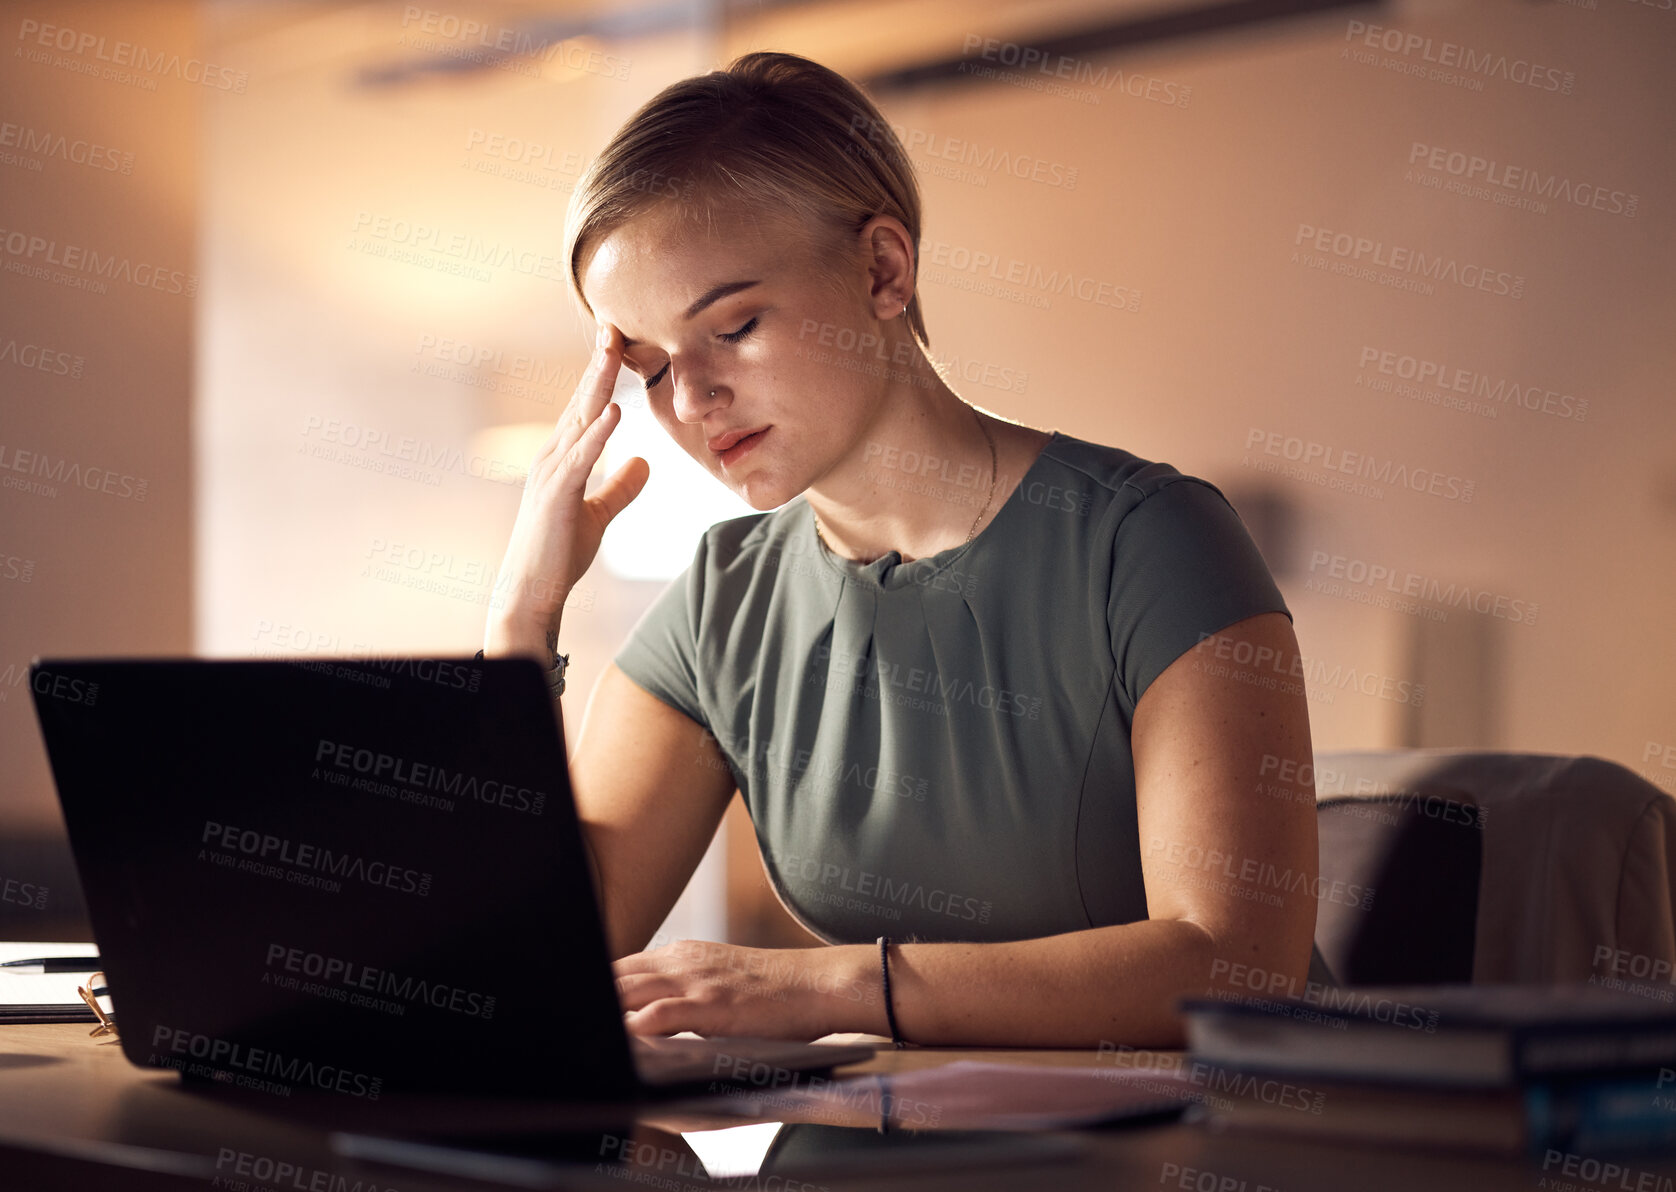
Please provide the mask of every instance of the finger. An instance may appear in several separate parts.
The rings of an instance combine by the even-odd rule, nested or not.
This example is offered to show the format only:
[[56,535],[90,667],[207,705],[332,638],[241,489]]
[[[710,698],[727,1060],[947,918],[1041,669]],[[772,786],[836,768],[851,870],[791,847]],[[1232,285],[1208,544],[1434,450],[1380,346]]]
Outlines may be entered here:
[[622,418],[621,407],[611,402],[574,443],[566,457],[570,474],[575,486],[579,490],[585,489],[587,481],[602,454],[607,439],[620,423]]
[[611,324],[598,324],[608,330],[605,343],[599,342],[596,331],[596,343],[588,364],[547,440],[541,446],[537,456],[561,455],[568,451],[604,409],[613,391],[621,362],[620,333]]
[[624,956],[612,962],[614,976],[621,977],[635,974],[661,971],[662,966],[657,963],[657,958],[648,950]]
[[602,527],[609,524],[643,489],[649,477],[649,463],[637,456],[627,461],[600,485],[588,501],[599,513]]
[[704,1035],[702,1019],[697,1006],[683,998],[662,998],[640,1009],[624,1014],[624,1025],[630,1033],[645,1035],[669,1035],[688,1030]]
[[583,431],[576,433],[573,420],[566,414],[537,451],[528,473],[525,487],[526,499],[533,502],[537,493],[546,494],[545,484],[557,474],[564,474],[560,491],[581,496],[610,432],[620,420],[620,411],[612,412],[609,405],[606,412]]
[[661,998],[624,1015],[625,1023],[632,1032],[648,1034],[671,1034],[690,1030],[702,1036],[760,1034],[773,1037],[784,1033],[759,1018],[751,1020],[741,1006],[727,991],[709,987],[700,987],[681,995]]
[[614,326],[608,323],[599,323],[599,327],[604,333],[603,342],[597,342],[589,371],[584,377],[577,393],[582,400],[578,412],[581,428],[586,429],[596,419],[609,402],[614,391],[622,359],[620,334]]
[[618,978],[615,983],[620,1003],[624,1010],[637,1010],[661,999],[678,998],[684,995],[684,983],[675,977],[667,974],[634,974]]
[[703,941],[676,939],[620,958],[612,963],[615,976],[624,976],[639,973],[671,972],[685,967],[686,962],[702,957]]
[[676,971],[684,967],[684,962],[694,958],[697,941],[677,940],[625,956],[613,962],[613,969],[619,976],[639,973]]

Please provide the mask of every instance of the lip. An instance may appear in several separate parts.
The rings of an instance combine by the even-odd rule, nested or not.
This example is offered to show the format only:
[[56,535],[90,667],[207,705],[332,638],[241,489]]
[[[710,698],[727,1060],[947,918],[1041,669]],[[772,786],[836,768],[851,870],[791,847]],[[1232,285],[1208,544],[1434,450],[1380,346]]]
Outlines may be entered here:
[[763,441],[771,427],[765,426],[759,430],[740,433],[730,432],[723,436],[718,436],[717,442],[731,440],[731,445],[718,453],[719,462],[724,469],[732,470]]
[[725,432],[708,440],[707,444],[710,450],[717,454],[722,454],[743,439],[767,429],[767,426],[753,428],[741,428]]

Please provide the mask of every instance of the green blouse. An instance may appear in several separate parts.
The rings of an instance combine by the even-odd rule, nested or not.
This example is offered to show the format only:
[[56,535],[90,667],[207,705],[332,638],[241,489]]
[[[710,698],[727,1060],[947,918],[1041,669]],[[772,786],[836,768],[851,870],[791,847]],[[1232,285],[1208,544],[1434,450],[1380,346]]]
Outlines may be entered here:
[[[1030,938],[1147,918],[1129,731],[1137,703],[1154,678],[1203,637],[1259,613],[1290,612],[1238,515],[1214,485],[1120,450],[1056,432],[988,526],[967,544],[906,563],[893,551],[866,565],[843,559],[817,539],[811,507],[801,496],[775,511],[724,521],[704,532],[691,565],[647,610],[614,660],[633,681],[712,732],[746,801],[775,890],[793,915],[828,942],[862,942],[878,937],[988,941]],[[962,486],[915,472],[910,456],[878,474],[883,484],[928,485],[975,511],[990,482]]]

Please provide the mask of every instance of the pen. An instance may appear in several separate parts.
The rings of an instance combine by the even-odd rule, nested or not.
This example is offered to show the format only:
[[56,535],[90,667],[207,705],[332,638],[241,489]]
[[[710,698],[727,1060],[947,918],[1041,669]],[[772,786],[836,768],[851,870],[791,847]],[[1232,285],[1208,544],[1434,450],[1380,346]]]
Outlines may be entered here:
[[23,959],[0,962],[0,968],[27,970],[29,974],[42,973],[61,973],[94,972],[103,968],[102,960],[96,956],[81,956],[79,957],[58,957]]

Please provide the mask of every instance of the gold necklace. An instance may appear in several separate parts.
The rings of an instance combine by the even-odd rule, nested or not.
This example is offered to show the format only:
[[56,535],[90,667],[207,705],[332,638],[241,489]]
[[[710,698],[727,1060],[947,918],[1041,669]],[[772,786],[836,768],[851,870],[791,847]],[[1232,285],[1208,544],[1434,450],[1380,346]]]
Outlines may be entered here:
[[[967,538],[962,545],[970,543],[976,535],[978,527],[992,504],[998,481],[998,457],[993,437],[981,415],[972,407],[968,407],[973,413],[986,440],[991,457],[992,472],[986,502],[975,518]],[[822,533],[818,516],[811,510],[815,530],[817,537],[826,549],[836,554]]]

